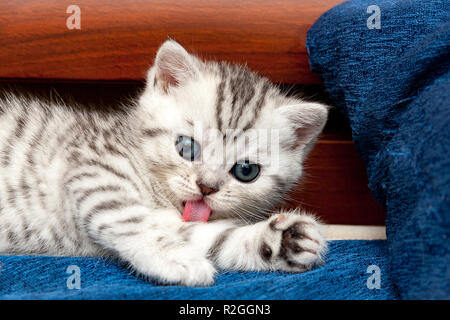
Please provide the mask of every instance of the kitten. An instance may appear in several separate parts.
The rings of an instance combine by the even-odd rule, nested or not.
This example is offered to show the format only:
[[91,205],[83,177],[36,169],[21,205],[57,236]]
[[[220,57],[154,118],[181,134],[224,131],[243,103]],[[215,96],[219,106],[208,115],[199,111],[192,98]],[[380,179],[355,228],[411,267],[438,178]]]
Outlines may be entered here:
[[302,174],[302,163],[327,120],[327,106],[287,97],[266,79],[241,66],[202,61],[189,53],[175,41],[168,40],[159,49],[154,64],[148,73],[147,84],[142,96],[124,112],[107,113],[83,111],[60,103],[51,103],[9,95],[0,102],[0,252],[10,254],[81,255],[112,255],[125,261],[140,275],[166,283],[190,285],[212,285],[216,269],[306,271],[321,263],[327,246],[314,217],[296,210],[291,212],[271,212]]

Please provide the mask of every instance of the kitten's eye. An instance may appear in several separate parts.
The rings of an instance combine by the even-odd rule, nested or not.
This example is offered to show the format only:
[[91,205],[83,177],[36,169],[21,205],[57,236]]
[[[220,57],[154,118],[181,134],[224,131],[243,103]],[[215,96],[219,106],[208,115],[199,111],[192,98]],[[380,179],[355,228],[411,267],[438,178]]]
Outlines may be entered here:
[[260,170],[260,166],[257,164],[251,163],[247,160],[244,162],[238,162],[232,167],[231,172],[236,178],[238,180],[242,182],[250,182],[254,180],[258,177]]
[[180,156],[187,160],[192,161],[196,159],[199,156],[200,152],[200,148],[199,144],[192,139],[192,138],[184,136],[179,136],[176,141],[175,145],[176,149]]

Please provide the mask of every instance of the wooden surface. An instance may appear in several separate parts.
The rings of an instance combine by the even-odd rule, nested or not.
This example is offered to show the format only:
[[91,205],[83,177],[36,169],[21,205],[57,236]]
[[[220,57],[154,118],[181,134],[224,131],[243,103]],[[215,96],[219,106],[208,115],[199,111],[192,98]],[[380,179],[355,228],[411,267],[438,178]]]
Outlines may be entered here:
[[330,225],[324,225],[322,231],[327,240],[386,240],[386,228],[383,226],[369,226],[347,225],[337,225],[334,224]]
[[385,213],[383,208],[375,202],[370,193],[365,168],[352,141],[340,138],[331,140],[333,133],[328,133],[326,139],[320,139],[310,154],[305,164],[305,174],[299,186],[292,191],[290,195],[292,199],[283,207],[301,207],[308,211],[316,213],[325,223],[338,224],[379,225],[385,225]]
[[[138,80],[143,79],[159,45],[170,36],[190,50],[194,50],[201,57],[245,63],[274,81],[285,83],[318,83],[318,78],[309,71],[305,42],[307,30],[319,16],[343,0],[276,0],[272,1],[258,0],[188,0],[184,1],[162,0],[149,1],[141,0],[79,0],[75,1],[45,0],[36,1],[12,0],[0,2],[0,78],[19,78],[107,80]],[[69,4],[77,4],[81,10],[81,30],[67,30],[66,19],[71,15],[65,12]]]

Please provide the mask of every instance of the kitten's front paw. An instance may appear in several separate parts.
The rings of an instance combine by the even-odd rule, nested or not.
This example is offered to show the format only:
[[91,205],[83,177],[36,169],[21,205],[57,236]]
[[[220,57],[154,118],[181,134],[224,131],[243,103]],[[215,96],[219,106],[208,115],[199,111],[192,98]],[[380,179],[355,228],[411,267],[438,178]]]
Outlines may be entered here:
[[263,234],[263,238],[260,249],[261,258],[269,265],[269,269],[296,272],[303,272],[311,269],[323,263],[323,258],[327,248],[326,241],[320,232],[320,225],[312,216],[294,213],[282,213],[272,216],[267,222],[266,230]]
[[208,286],[214,284],[214,276],[216,271],[214,267],[210,261],[204,258],[198,258],[200,259],[195,259],[177,260],[169,261],[166,271],[161,275],[167,282],[175,284],[179,284],[189,286]]
[[190,255],[186,252],[171,252],[166,255],[164,259],[160,258],[158,260],[154,259],[151,263],[146,262],[140,263],[135,260],[133,264],[134,269],[140,274],[167,284],[191,286],[208,286],[214,284],[214,277],[216,270],[210,261],[203,257],[195,256],[194,254]]

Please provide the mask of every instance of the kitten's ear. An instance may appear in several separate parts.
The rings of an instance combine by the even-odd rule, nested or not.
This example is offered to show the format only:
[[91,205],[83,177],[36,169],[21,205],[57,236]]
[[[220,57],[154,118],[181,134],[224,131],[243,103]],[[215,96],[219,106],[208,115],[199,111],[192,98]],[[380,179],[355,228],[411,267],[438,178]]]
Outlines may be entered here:
[[313,103],[306,102],[302,103],[294,104],[280,107],[280,114],[285,117],[289,123],[290,127],[294,129],[296,137],[296,146],[308,145],[314,143],[317,137],[324,127],[327,120],[329,106],[318,103]]
[[176,87],[181,86],[188,80],[196,75],[196,68],[197,58],[191,55],[179,44],[173,40],[167,40],[159,49],[156,56],[154,66],[150,69],[148,77],[148,84],[159,88],[165,92],[167,92],[170,87]]

